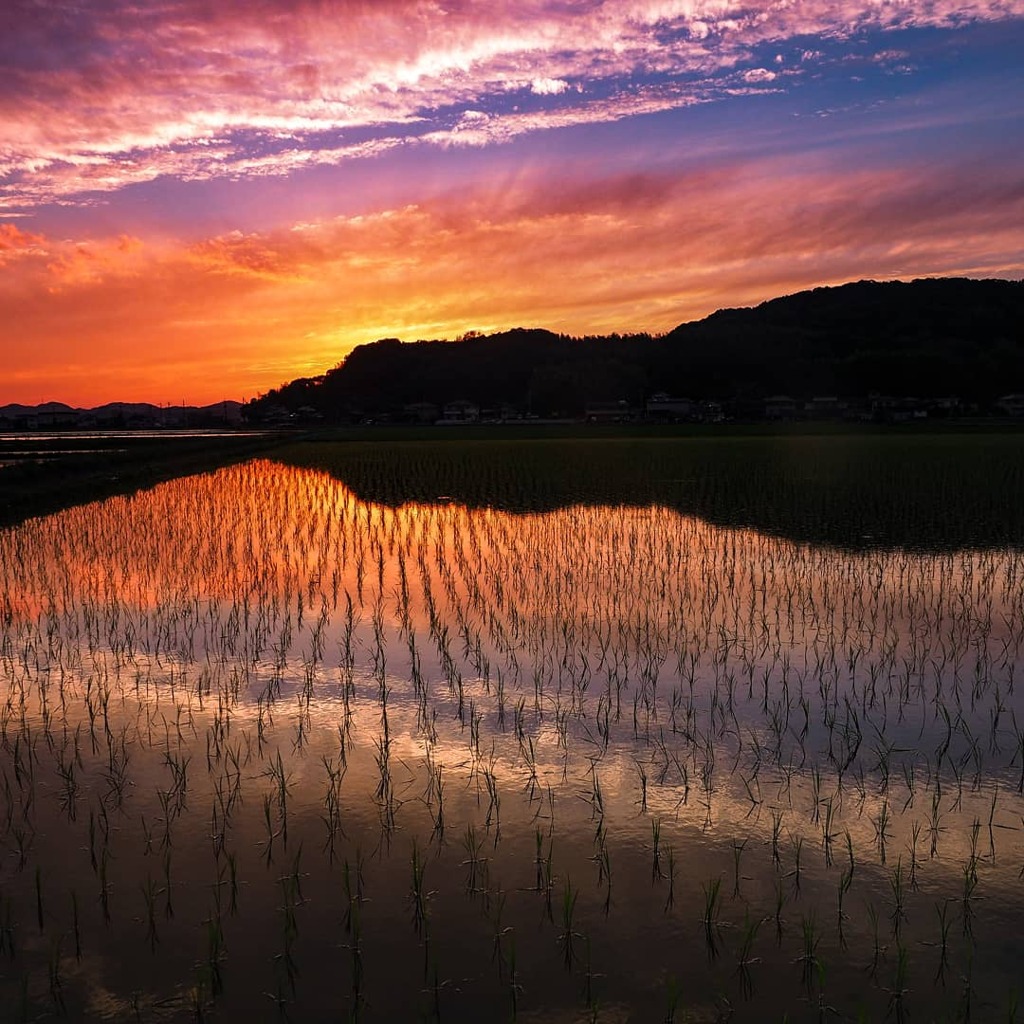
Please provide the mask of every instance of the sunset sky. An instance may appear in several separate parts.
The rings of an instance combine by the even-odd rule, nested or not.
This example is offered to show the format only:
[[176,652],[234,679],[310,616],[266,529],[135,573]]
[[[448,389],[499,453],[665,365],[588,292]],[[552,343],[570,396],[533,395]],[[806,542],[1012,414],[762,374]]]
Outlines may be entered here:
[[389,335],[409,340],[538,325],[573,334],[669,328],[727,305],[745,305],[812,285],[943,274],[1021,278],[1024,266],[1024,0],[707,0],[22,0],[2,0],[0,27],[0,403],[146,401],[196,404],[255,395],[286,380],[333,367],[356,344]]

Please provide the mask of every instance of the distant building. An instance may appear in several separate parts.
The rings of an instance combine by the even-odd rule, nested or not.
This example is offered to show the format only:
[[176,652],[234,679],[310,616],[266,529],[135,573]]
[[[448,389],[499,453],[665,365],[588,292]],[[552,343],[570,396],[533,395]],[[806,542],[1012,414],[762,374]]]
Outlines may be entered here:
[[995,408],[1003,414],[1016,418],[1020,418],[1024,417],[1024,394],[1015,393],[1002,396],[995,402]]
[[37,412],[35,419],[35,428],[42,430],[67,429],[76,427],[79,422],[79,414],[77,410],[67,409],[48,410],[44,409]]
[[436,404],[428,402],[416,402],[407,404],[403,408],[403,418],[409,422],[423,424],[431,424],[437,421],[439,417],[439,410]]
[[20,411],[7,414],[4,419],[4,429],[23,431],[33,431],[38,429],[38,420],[35,411]]
[[880,422],[898,423],[926,419],[928,415],[927,406],[915,397],[899,397],[881,395],[874,393],[868,396],[873,419]]
[[499,423],[505,423],[522,420],[522,413],[516,407],[509,403],[501,403],[500,405],[481,409],[480,414],[480,418],[481,422],[494,424]]
[[815,396],[805,404],[804,411],[806,416],[812,419],[836,419],[841,418],[845,410],[845,403],[841,402],[837,396]]
[[843,404],[843,418],[849,421],[860,422],[870,422],[873,417],[871,405],[866,398],[854,398],[846,400]]
[[959,415],[962,410],[962,404],[961,399],[957,396],[946,396],[929,400],[928,405],[929,415],[936,415],[942,417],[951,417]]
[[586,404],[584,412],[585,418],[588,422],[629,422],[637,419],[638,411],[625,400],[620,400],[611,402],[595,402]]
[[699,406],[690,399],[672,397],[664,392],[657,392],[650,397],[645,404],[646,419],[661,422],[676,422],[687,421],[699,418]]
[[441,419],[437,423],[444,425],[479,422],[480,416],[480,407],[471,401],[460,399],[448,403],[443,406]]
[[725,421],[725,411],[721,402],[713,400],[707,400],[700,403],[698,417],[702,422],[709,423],[719,423]]
[[[283,426],[292,423],[292,415],[284,405],[277,404],[268,406],[264,409],[260,418],[261,422],[269,426]],[[168,419],[168,426],[173,425]],[[168,408],[167,412],[170,413],[172,410]]]
[[775,395],[764,399],[764,414],[766,419],[773,420],[791,420],[797,417],[797,401],[788,395]]

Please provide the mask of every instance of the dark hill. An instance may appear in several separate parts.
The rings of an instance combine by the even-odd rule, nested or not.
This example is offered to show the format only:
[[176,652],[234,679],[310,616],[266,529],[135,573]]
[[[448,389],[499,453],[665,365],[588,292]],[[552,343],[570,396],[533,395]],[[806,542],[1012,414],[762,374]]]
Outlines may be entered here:
[[301,410],[333,422],[378,415],[415,416],[415,405],[438,407],[460,399],[497,410],[502,406],[537,415],[581,415],[588,404],[623,400],[637,407],[653,392],[745,404],[779,393],[803,400],[819,394],[861,399],[870,393],[927,398],[951,395],[985,406],[1007,392],[1024,391],[1024,283],[1001,280],[927,279],[910,282],[862,282],[802,292],[745,309],[726,309],[657,337],[644,334],[573,338],[541,330],[515,329],[486,337],[475,335],[455,341],[402,342],[388,339],[355,348],[340,365],[320,377],[296,380],[250,403],[248,414],[257,418]]
[[752,309],[724,309],[698,322],[681,325],[660,340],[656,371],[675,380],[688,376],[694,393],[717,397],[786,393],[807,398],[816,393],[857,397],[872,392],[930,397],[952,394],[983,403],[1024,385],[1024,282],[959,279],[920,279],[909,283],[864,281],[831,288],[819,288],[763,303]]

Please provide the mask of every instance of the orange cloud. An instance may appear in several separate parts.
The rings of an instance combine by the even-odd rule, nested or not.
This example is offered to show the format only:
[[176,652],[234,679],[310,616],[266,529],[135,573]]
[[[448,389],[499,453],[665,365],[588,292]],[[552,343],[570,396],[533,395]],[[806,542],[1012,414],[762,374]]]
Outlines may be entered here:
[[41,242],[41,236],[22,231],[15,224],[5,223],[0,223],[0,251],[9,251],[27,248]]
[[52,292],[63,286],[101,283],[109,275],[139,274],[142,269],[144,244],[140,239],[127,235],[121,235],[115,239],[75,243],[54,247],[54,258],[46,265],[53,279]]
[[[968,167],[939,174],[932,168],[838,173],[802,158],[722,166],[687,175],[625,175],[606,180],[567,177],[557,184],[530,175],[372,214],[310,221],[261,232],[229,233],[187,245],[125,237],[64,242],[32,238],[36,255],[10,264],[0,282],[0,322],[17,325],[5,341],[6,375],[0,401],[58,399],[83,404],[119,399],[208,401],[252,395],[297,375],[316,373],[336,363],[355,344],[394,334],[408,338],[453,336],[467,330],[536,325],[576,334],[637,329],[661,331],[725,305],[746,304],[799,288],[865,277],[907,277],[934,274],[1004,275],[1024,272],[1024,188],[1012,170],[982,180]],[[9,227],[0,236],[8,246],[31,236]]]
[[37,254],[45,239],[40,235],[23,231],[13,224],[9,223],[0,223],[0,267],[6,262],[32,255]]

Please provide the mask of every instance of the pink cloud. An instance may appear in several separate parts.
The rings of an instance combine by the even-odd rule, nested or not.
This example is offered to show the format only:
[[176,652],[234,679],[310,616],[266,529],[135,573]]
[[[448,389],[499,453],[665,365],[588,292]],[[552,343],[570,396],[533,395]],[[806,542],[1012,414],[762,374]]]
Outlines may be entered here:
[[[80,193],[112,191],[152,178],[274,173],[275,157],[248,149],[253,138],[292,141],[293,161],[331,164],[367,154],[346,141],[321,144],[327,134],[372,128],[396,144],[425,126],[427,141],[448,144],[456,139],[443,113],[467,105],[477,109],[514,88],[525,91],[534,107],[520,116],[492,113],[490,127],[458,141],[499,141],[514,134],[619,116],[628,102],[608,103],[600,86],[640,75],[670,77],[653,85],[663,109],[707,100],[719,90],[736,93],[730,78],[739,70],[748,85],[765,85],[773,71],[743,67],[760,45],[817,36],[839,40],[866,29],[953,28],[970,21],[995,21],[1024,16],[1023,0],[931,0],[927,3],[877,3],[861,0],[752,3],[729,0],[587,0],[570,4],[541,0],[487,4],[402,0],[369,3],[350,0],[169,1],[152,7],[113,2],[99,9],[46,7],[17,0],[8,15],[6,71],[0,77],[0,177],[8,176],[1,201],[9,208],[67,199]],[[803,66],[821,58],[818,51],[807,49]],[[565,108],[564,96],[578,89],[579,100]],[[643,94],[634,92],[635,107],[644,110]]]

